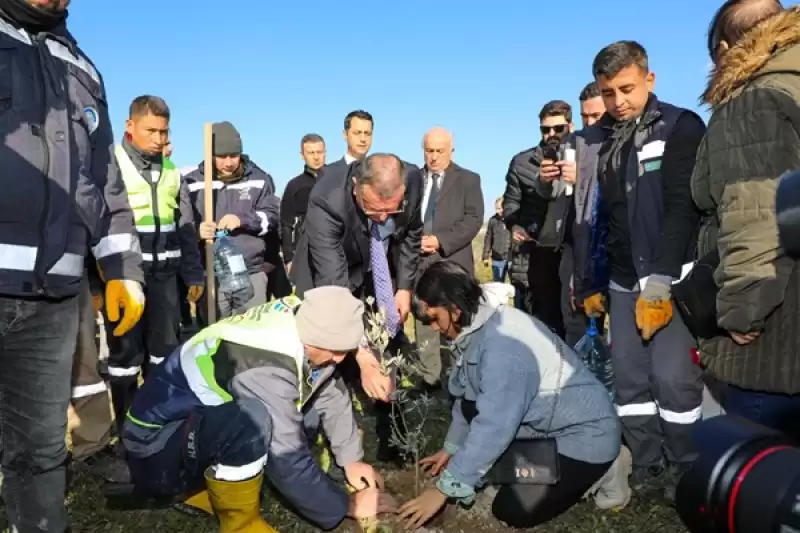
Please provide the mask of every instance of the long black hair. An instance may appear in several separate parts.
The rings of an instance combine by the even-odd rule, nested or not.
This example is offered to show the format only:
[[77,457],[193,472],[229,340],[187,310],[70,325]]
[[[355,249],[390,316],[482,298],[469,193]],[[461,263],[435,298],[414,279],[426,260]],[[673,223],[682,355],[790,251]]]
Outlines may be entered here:
[[[461,329],[470,325],[483,297],[483,292],[477,280],[461,266],[451,260],[440,260],[429,266],[419,280],[416,287],[416,297],[431,307],[441,307],[451,310],[457,309],[462,313],[456,323]],[[415,315],[421,314],[420,310],[415,305]],[[427,317],[416,316],[425,322]]]

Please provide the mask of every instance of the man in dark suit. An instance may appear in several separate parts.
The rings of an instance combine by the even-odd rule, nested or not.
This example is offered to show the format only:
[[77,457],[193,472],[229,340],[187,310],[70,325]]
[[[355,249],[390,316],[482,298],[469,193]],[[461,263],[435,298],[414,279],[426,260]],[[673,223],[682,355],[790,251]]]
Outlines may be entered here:
[[[391,340],[389,351],[393,353],[407,343],[402,329],[411,308],[411,292],[415,283],[420,259],[422,179],[419,168],[404,162],[394,155],[377,153],[347,167],[329,167],[319,179],[310,196],[303,232],[298,240],[291,275],[299,296],[311,288],[328,285],[346,286],[358,297],[374,296],[378,306],[385,310]],[[364,391],[377,401],[377,428],[379,439],[379,458],[394,458],[397,452],[388,445],[390,432],[388,395],[392,384],[381,372],[380,365],[366,345],[356,355]]]
[[323,167],[323,172],[333,171],[339,172],[346,168],[354,162],[363,160],[371,148],[373,136],[373,128],[374,122],[371,114],[363,110],[355,110],[347,114],[344,120],[344,130],[343,134],[347,147],[347,151],[343,157]]
[[[431,263],[443,258],[454,261],[470,272],[474,272],[474,262],[472,242],[483,224],[484,212],[484,203],[479,175],[459,166],[452,161],[453,147],[453,137],[445,128],[435,127],[424,136],[423,143],[425,166],[422,173],[424,178],[422,203],[423,233],[421,244],[421,263],[418,272],[418,278]],[[440,354],[440,336],[427,325],[415,321],[416,340],[419,353],[422,377],[427,387],[437,386],[441,381],[450,362],[449,354],[444,361]]]

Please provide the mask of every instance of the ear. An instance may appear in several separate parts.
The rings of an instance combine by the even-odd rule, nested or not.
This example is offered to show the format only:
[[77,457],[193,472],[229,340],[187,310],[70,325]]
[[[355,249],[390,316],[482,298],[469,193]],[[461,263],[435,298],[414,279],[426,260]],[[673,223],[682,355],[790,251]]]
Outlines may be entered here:
[[134,121],[130,119],[127,119],[125,123],[125,129],[126,133],[131,134],[134,128]]
[[647,74],[646,81],[648,89],[649,92],[653,92],[655,87],[655,83],[656,77],[655,73],[651,71]]
[[575,126],[573,122],[570,122],[569,125],[569,131],[570,133],[574,132],[575,128]]

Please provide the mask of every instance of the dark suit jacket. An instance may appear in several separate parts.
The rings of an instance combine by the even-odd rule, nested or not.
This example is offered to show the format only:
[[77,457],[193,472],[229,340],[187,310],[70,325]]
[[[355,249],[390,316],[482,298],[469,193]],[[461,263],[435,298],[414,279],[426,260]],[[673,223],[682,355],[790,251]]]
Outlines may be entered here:
[[474,260],[472,246],[472,241],[479,232],[484,220],[484,202],[479,175],[452,162],[446,170],[437,196],[433,222],[433,233],[438,239],[440,246],[439,253],[423,257],[419,275],[431,263],[439,258],[449,259],[464,267],[469,273],[474,273]]
[[[368,271],[370,260],[370,240],[368,219],[357,205],[354,197],[352,179],[354,165],[328,165],[311,193],[303,232],[299,239],[291,271],[291,277],[296,286],[298,296],[313,287],[332,285],[348,287],[358,298],[371,293],[372,283]],[[401,207],[404,212],[394,216],[395,231],[390,240],[388,257],[396,290],[413,290],[420,258],[422,178],[419,168],[406,162],[406,193]]]

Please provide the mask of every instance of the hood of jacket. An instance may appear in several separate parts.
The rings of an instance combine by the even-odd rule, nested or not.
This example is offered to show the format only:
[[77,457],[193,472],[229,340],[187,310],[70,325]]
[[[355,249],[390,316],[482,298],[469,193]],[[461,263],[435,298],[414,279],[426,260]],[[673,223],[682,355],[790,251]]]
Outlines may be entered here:
[[800,6],[795,6],[763,21],[747,32],[741,40],[727,51],[720,62],[710,76],[707,87],[702,97],[703,101],[713,107],[717,107],[729,101],[739,89],[749,82],[763,75],[780,72],[791,72],[800,74]]
[[500,307],[507,304],[510,298],[513,298],[515,290],[513,286],[509,284],[498,282],[491,282],[480,285],[483,290],[483,297],[475,314],[470,324],[459,332],[459,333],[452,343],[463,350],[469,342],[470,335],[478,330],[486,324]]

